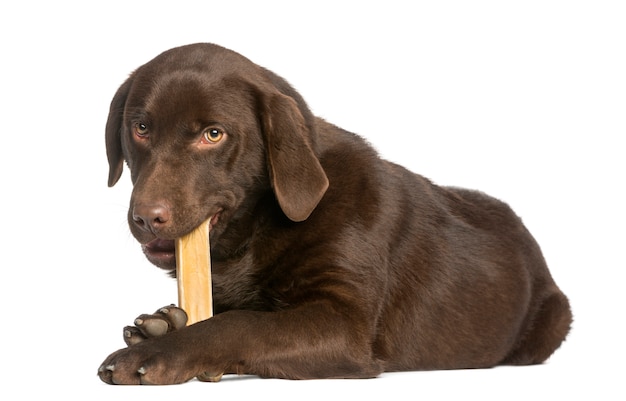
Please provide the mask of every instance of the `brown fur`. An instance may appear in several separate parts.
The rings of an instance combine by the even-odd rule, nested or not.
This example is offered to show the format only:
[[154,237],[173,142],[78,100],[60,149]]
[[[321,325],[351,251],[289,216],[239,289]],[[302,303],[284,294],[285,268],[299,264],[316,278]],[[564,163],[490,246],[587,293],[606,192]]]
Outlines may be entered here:
[[[421,176],[382,159],[363,139],[313,116],[298,93],[281,78],[233,52],[212,44],[198,44],[168,50],[134,72],[113,98],[106,130],[107,153],[110,165],[109,186],[117,182],[127,161],[134,186],[129,209],[129,227],[153,263],[173,272],[172,240],[190,231],[202,221],[215,215],[211,232],[215,318],[141,341],[110,355],[98,371],[107,383],[179,383],[205,373],[233,372],[285,378],[372,377],[386,371],[491,367],[500,364],[536,364],[546,360],[565,338],[572,321],[568,301],[552,279],[537,243],[507,205],[480,192],[438,186]],[[202,134],[207,127],[219,127],[226,135],[217,144],[201,144]]]

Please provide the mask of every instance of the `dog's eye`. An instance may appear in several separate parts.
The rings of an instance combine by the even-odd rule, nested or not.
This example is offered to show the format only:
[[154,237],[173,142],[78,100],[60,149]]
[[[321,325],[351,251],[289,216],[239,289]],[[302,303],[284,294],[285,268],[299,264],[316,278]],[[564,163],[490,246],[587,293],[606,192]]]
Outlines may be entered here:
[[224,132],[220,129],[216,128],[210,128],[206,130],[205,130],[203,134],[202,142],[205,144],[213,144],[217,143],[222,140],[224,136]]
[[134,128],[134,133],[139,137],[143,138],[147,137],[148,133],[148,128],[146,124],[142,123],[135,123]]

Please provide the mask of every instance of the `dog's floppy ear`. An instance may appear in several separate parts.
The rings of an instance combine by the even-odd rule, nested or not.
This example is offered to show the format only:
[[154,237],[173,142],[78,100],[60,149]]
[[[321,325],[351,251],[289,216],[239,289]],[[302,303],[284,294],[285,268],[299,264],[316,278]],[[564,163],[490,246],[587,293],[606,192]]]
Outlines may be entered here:
[[132,78],[130,78],[118,89],[111,102],[109,113],[106,125],[106,149],[109,168],[108,186],[111,187],[119,180],[123,170],[123,153],[121,139],[121,134],[125,104],[132,82]]
[[312,148],[309,129],[296,103],[291,97],[278,93],[264,96],[263,107],[263,119],[265,142],[271,180],[274,192],[281,208],[285,214],[290,220],[297,222],[306,220],[313,211],[327,190],[329,183],[328,179],[319,161]]

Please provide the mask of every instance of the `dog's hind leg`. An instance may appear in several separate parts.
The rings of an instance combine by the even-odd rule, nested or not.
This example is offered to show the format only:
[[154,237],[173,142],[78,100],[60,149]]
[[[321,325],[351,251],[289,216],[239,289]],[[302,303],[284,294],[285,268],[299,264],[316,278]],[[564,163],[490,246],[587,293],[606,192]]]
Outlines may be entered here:
[[538,364],[543,362],[561,345],[570,329],[572,318],[569,302],[566,296],[560,290],[555,289],[543,301],[535,313],[529,320],[527,327],[516,346],[503,362],[503,364],[518,365],[523,365]]

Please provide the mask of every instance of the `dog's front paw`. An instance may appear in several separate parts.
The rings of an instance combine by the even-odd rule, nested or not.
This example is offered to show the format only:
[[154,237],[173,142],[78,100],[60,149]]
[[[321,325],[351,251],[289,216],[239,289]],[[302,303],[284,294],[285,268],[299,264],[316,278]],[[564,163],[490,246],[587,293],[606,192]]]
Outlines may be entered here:
[[172,331],[177,330],[185,326],[187,321],[187,315],[181,308],[171,305],[159,309],[153,314],[143,314],[136,318],[134,322],[134,326],[126,326],[124,329],[124,341],[129,346],[139,343],[149,338],[162,336]]
[[121,384],[132,385],[145,384],[162,385],[183,383],[193,378],[196,374],[190,366],[188,359],[185,353],[165,341],[161,341],[164,337],[151,339],[117,351],[109,356],[98,369],[98,375],[103,382],[110,384]]

